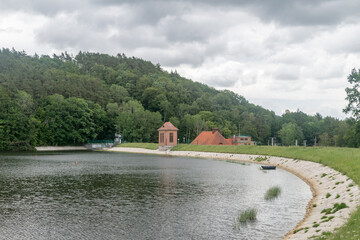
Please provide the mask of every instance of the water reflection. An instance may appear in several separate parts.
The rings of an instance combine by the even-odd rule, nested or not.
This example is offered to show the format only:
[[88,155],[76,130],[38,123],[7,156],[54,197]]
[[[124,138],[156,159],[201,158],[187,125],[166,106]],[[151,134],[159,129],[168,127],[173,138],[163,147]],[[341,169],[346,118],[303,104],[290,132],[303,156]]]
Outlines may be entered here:
[[[258,165],[244,165],[208,159],[194,159],[133,154],[82,152],[84,153],[59,153],[53,154],[0,156],[0,239],[279,239],[303,217],[306,205],[312,196],[308,186],[295,176],[279,169],[265,174],[258,169]],[[234,220],[239,212],[249,207],[258,209],[258,221],[238,229],[233,229]],[[267,202],[262,198],[267,189],[275,184],[282,188],[282,195],[274,201]]]

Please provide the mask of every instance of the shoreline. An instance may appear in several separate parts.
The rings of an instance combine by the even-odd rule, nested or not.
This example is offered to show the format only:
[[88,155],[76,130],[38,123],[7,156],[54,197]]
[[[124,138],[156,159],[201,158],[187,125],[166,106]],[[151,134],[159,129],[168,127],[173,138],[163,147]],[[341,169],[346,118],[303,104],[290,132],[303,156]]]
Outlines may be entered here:
[[[313,196],[307,205],[305,216],[296,226],[285,235],[283,239],[289,240],[292,239],[307,239],[312,236],[319,236],[324,232],[333,232],[347,222],[352,212],[354,212],[360,204],[360,188],[350,178],[331,168],[315,162],[279,157],[257,155],[241,154],[218,153],[206,152],[178,151],[167,151],[151,150],[139,148],[129,148],[115,147],[110,149],[105,149],[105,151],[116,152],[124,152],[150,154],[174,156],[208,158],[225,159],[238,161],[255,163],[265,165],[274,165],[292,173],[304,181],[310,187]],[[325,209],[332,209],[336,203],[338,204],[345,203],[348,207],[327,215],[327,214],[320,212]],[[266,157],[266,160],[260,162],[254,160],[258,157]]]
[[39,147],[35,147],[36,151],[75,151],[90,150],[83,146],[37,146]]

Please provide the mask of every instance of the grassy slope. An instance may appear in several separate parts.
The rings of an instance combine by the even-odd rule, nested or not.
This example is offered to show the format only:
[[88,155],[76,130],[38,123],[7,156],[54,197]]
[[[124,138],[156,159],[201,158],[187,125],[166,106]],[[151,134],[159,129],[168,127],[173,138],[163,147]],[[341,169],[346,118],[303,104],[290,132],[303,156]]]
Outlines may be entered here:
[[[286,157],[311,161],[321,163],[330,167],[340,172],[345,174],[360,186],[360,149],[346,148],[320,147],[279,147],[257,146],[212,146],[190,145],[179,144],[171,150],[176,151],[199,151],[208,152],[231,153],[245,154],[266,155]],[[339,229],[339,231],[328,236],[323,236],[323,239],[360,239],[360,207],[352,216],[346,225]],[[136,144],[121,145],[128,147],[139,147],[151,149],[156,149],[158,145],[156,144],[148,144],[138,143]]]
[[152,143],[123,143],[116,146],[117,147],[127,147],[138,148],[142,148],[147,149],[154,150],[158,149],[158,144]]

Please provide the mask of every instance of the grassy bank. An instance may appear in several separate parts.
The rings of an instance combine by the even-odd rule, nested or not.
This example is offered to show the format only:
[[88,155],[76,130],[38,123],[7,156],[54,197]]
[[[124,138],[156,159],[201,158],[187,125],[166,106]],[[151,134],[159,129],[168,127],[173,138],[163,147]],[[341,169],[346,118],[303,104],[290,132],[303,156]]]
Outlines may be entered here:
[[147,149],[154,150],[158,149],[158,144],[154,143],[123,143],[116,146],[117,147],[121,147],[138,148],[142,148]]

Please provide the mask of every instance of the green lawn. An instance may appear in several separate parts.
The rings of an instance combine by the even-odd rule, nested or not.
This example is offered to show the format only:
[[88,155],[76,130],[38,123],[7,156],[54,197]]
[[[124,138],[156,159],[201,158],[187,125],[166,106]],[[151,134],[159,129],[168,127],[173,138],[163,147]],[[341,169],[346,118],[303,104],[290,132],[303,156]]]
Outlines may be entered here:
[[117,147],[127,147],[138,148],[142,148],[147,149],[154,150],[158,149],[158,144],[154,143],[123,143],[116,146]]
[[[285,157],[311,161],[321,163],[330,167],[340,172],[345,174],[360,186],[360,149],[350,148],[320,147],[280,147],[258,146],[213,146],[191,145],[181,144],[174,147],[171,151],[198,151],[207,152],[230,153],[264,155]],[[360,239],[360,208],[359,208],[351,217],[347,224],[339,229],[336,233],[324,236],[320,239],[343,239],[345,240]],[[138,147],[150,149],[157,149],[158,145],[149,143],[133,143],[129,144],[120,144],[124,147]]]

